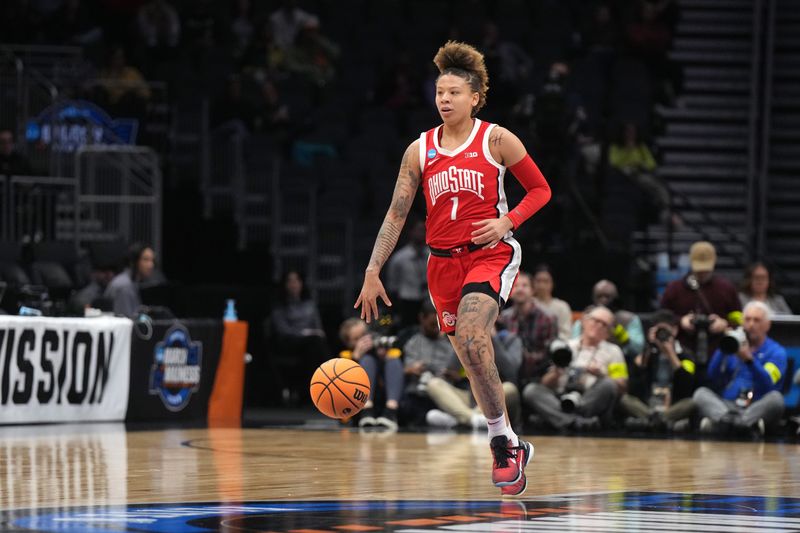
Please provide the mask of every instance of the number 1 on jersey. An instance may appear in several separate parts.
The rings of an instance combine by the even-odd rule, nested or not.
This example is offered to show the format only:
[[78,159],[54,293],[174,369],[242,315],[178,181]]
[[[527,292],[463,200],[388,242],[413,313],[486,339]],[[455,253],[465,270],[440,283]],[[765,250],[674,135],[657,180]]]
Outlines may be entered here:
[[457,212],[458,206],[458,198],[458,196],[451,197],[451,202],[452,200],[453,204],[451,212],[451,221],[455,221],[456,219]]

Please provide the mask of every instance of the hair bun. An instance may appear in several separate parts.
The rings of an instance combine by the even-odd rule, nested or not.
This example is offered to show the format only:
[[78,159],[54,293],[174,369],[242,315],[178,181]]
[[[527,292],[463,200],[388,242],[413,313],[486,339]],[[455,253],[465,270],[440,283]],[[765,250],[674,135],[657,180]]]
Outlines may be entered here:
[[433,60],[441,75],[448,74],[454,74],[465,78],[474,92],[478,92],[480,96],[479,104],[473,109],[473,116],[485,105],[488,88],[488,76],[483,55],[474,47],[466,43],[455,41],[447,41],[438,51]]

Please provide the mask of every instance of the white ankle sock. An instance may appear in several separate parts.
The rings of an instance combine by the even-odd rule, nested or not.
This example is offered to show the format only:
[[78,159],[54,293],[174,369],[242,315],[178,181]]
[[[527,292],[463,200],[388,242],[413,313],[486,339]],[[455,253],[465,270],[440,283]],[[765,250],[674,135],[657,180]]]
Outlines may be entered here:
[[517,436],[508,424],[505,414],[504,412],[499,418],[493,419],[487,419],[488,436],[489,436],[490,441],[493,437],[502,435],[507,437],[513,446],[518,446],[519,444]]

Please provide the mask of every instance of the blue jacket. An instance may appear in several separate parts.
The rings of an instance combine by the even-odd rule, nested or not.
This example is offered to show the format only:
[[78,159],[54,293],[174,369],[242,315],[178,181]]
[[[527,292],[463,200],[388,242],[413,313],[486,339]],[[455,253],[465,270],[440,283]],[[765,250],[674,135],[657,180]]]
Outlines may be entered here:
[[719,350],[715,351],[707,370],[707,378],[724,384],[723,398],[727,400],[735,400],[738,396],[741,389],[753,390],[753,402],[774,390],[781,391],[787,364],[787,356],[784,348],[768,336],[762,345],[753,349],[753,363],[745,363],[735,354],[724,354]]

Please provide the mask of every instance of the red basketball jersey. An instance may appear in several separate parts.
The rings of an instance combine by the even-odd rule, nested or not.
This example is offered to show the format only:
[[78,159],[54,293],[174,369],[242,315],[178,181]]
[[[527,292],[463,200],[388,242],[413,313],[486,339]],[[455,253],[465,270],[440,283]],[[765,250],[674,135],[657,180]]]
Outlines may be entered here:
[[428,245],[434,248],[447,249],[470,243],[472,232],[476,229],[471,223],[490,218],[498,218],[507,213],[508,209],[503,183],[506,168],[494,160],[490,152],[488,143],[490,131],[497,125],[475,119],[473,129],[465,143],[454,150],[447,150],[438,145],[442,125],[421,134],[420,139],[420,164],[422,171],[422,182],[427,208],[426,229]]

